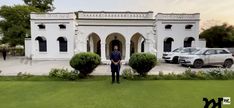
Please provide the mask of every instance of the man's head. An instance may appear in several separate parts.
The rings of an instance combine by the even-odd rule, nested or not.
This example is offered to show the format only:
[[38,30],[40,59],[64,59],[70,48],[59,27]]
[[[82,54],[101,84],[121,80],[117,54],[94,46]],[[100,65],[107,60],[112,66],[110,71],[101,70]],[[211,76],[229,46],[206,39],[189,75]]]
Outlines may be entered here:
[[118,46],[116,44],[114,47],[115,52],[116,51],[118,50]]

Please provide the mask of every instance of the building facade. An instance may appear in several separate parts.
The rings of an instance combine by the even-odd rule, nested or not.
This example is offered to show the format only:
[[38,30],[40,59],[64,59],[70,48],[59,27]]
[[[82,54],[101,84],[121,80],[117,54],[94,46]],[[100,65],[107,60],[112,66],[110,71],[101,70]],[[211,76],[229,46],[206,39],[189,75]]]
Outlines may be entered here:
[[32,57],[35,60],[51,60],[70,59],[74,54],[82,52],[94,52],[101,56],[102,63],[109,63],[109,56],[111,51],[113,51],[113,46],[117,45],[122,55],[123,61],[127,62],[133,53],[144,52],[149,52],[157,55],[158,59],[162,57],[162,53],[171,51],[179,47],[205,47],[205,42],[199,40],[199,27],[200,15],[199,13],[191,14],[176,14],[172,13],[170,14],[158,13],[155,18],[152,11],[146,12],[122,12],[90,11],[79,11],[75,13],[51,13],[41,14],[31,13],[31,38],[25,39],[26,56]]

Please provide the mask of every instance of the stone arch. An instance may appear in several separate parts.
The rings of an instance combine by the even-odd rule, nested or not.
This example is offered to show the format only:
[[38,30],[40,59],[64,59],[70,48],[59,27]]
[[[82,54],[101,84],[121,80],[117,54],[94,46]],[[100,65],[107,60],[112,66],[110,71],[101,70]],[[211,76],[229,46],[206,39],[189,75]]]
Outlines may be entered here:
[[131,37],[130,42],[130,55],[132,55],[134,53],[144,52],[144,47],[145,37],[140,33],[136,33]]
[[119,48],[120,53],[121,51],[122,59],[125,59],[126,51],[125,53],[126,49],[126,40],[124,36],[122,34],[118,33],[112,33],[108,35],[105,40],[106,42],[106,47],[105,45],[106,49],[106,58],[109,59],[110,57],[110,53],[114,50],[114,46],[117,45]]
[[89,52],[93,52],[99,55],[100,57],[101,55],[101,41],[100,36],[96,33],[92,32],[94,33],[90,33],[87,38],[87,51]]

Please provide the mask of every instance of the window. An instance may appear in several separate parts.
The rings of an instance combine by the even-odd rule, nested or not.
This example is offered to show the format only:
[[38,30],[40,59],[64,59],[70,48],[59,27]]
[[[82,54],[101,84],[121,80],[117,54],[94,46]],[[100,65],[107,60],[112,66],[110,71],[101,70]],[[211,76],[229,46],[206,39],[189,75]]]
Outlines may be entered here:
[[38,37],[34,40],[38,41],[39,47],[39,52],[47,52],[47,45],[46,38],[42,37],[38,36],[40,37]]
[[186,25],[185,28],[187,30],[192,29],[193,25]]
[[191,37],[186,37],[184,40],[184,47],[192,47],[192,42],[195,41],[195,38]]
[[66,29],[66,25],[62,24],[60,24],[59,27],[61,29]]
[[46,28],[44,24],[40,24],[39,26],[38,24],[39,29],[45,29]]
[[175,40],[173,38],[169,37],[165,39],[164,40],[164,50],[162,51],[167,52],[171,52],[172,50],[172,42]]
[[59,51],[62,52],[67,52],[67,39],[64,37],[60,37],[56,40],[59,41]]
[[224,50],[217,50],[217,53],[220,54],[230,54],[228,51]]
[[212,55],[217,54],[216,51],[217,50],[208,50],[204,53],[207,55]]
[[171,29],[172,27],[172,25],[167,25],[166,24],[165,29]]

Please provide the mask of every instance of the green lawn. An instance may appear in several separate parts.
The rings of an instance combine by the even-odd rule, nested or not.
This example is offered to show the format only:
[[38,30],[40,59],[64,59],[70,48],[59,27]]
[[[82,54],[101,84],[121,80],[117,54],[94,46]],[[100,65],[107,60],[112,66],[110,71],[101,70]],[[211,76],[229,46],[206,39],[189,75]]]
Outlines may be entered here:
[[[120,85],[116,84],[112,85],[110,83],[110,78],[104,78],[75,81],[76,82],[62,81],[0,81],[0,108],[203,108],[204,103],[202,100],[203,97],[214,98],[226,96],[231,97],[234,101],[234,80],[218,81],[180,80],[182,81],[168,80],[164,80],[136,81],[132,81],[122,80]],[[224,108],[234,108],[234,104],[227,106],[222,107]]]

